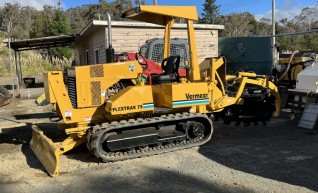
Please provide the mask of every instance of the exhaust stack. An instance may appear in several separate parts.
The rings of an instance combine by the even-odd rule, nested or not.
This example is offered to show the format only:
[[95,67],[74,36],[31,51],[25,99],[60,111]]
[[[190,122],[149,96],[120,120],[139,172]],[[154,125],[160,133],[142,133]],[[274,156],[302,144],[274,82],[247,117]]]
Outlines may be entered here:
[[108,47],[106,49],[106,63],[113,63],[115,58],[115,52],[113,48],[112,47],[112,36],[111,21],[111,17],[109,13],[107,11],[106,15],[108,23],[108,37],[107,39],[108,43]]

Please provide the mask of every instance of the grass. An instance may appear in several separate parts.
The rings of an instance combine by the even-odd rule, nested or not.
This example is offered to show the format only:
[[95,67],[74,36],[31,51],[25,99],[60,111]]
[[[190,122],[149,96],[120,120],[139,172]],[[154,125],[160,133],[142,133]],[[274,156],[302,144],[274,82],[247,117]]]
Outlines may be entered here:
[[50,59],[48,56],[42,56],[41,54],[33,52],[25,52],[21,58],[21,65],[22,71],[25,76],[29,76],[41,74],[44,72],[52,70],[62,70],[63,68],[71,65],[71,60],[64,58],[63,59],[55,58]]
[[[50,58],[46,55],[43,55],[38,52],[34,51],[22,51],[24,52],[20,52],[20,57],[22,72],[23,76],[31,76],[38,75],[51,70],[61,70],[65,67],[70,66],[72,60],[70,59],[62,58],[64,59],[54,58]],[[8,75],[10,72],[9,53],[8,48],[6,48],[4,44],[2,46],[0,43],[0,75]],[[15,64],[14,51],[11,52],[12,56],[12,62],[15,72]],[[3,39],[0,38],[0,42],[3,42]]]

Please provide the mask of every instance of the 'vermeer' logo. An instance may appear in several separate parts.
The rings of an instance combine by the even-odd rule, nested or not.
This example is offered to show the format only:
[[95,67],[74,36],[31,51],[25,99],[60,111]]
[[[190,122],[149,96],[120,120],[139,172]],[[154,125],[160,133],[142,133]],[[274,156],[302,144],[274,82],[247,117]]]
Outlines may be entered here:
[[190,100],[197,99],[208,99],[208,94],[193,94],[187,93],[185,94],[186,98],[186,99]]

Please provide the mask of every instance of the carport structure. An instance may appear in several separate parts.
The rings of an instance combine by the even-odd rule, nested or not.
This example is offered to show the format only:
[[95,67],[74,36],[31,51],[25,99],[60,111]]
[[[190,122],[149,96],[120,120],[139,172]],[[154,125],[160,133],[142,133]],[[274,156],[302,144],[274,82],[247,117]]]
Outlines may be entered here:
[[[76,35],[60,35],[58,36],[53,36],[37,38],[20,40],[10,41],[7,42],[7,47],[8,47],[14,50],[15,63],[16,71],[16,75],[18,79],[18,84],[21,85],[22,81],[21,59],[20,51],[24,51],[30,50],[47,49],[57,47],[63,47],[68,46],[75,41]],[[11,59],[10,62],[11,64]]]

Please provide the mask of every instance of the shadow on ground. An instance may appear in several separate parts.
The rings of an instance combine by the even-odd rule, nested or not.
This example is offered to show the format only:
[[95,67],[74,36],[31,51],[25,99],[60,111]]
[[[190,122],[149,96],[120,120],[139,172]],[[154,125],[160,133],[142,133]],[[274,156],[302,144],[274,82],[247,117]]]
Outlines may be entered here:
[[112,190],[112,192],[137,192],[141,193],[158,192],[166,193],[177,192],[207,192],[212,193],[214,192],[219,193],[242,192],[246,193],[253,192],[245,188],[235,187],[223,186],[214,182],[210,182],[194,177],[186,175],[176,172],[167,170],[159,169],[147,168],[147,172],[141,172],[134,176],[125,176],[111,175],[97,176],[93,181],[98,182],[94,184],[88,184],[87,191],[92,190]]
[[209,143],[199,148],[199,152],[208,158],[221,164],[234,169],[240,171],[271,179],[294,185],[305,187],[315,191],[318,191],[318,140],[318,135],[314,134],[306,134],[303,129],[297,127],[299,121],[295,120],[292,121],[288,119],[288,114],[283,113],[279,119],[274,119],[266,126],[256,126],[242,127],[228,126],[218,122],[214,123],[214,135]]
[[[233,192],[240,193],[250,193],[254,192],[245,187],[235,186],[236,185],[231,186],[218,184],[214,182],[208,182],[202,179],[182,174],[174,171],[152,168],[145,168],[144,171],[129,175],[129,173],[119,173],[115,170],[104,173],[100,171],[91,171],[87,173],[84,171],[79,174],[77,172],[76,177],[69,178],[61,176],[61,178],[53,180],[51,178],[49,183],[45,183],[45,185],[32,190],[33,193],[42,192],[57,192],[55,193],[64,192],[85,192],[89,193],[94,192],[139,193],[158,193],[156,192],[165,193],[194,193],[198,192],[203,193],[229,193]],[[10,190],[10,184],[3,184],[4,190]],[[48,182],[47,178],[42,180]],[[122,171],[121,167],[120,171]],[[1,179],[0,184],[1,186]]]
[[36,113],[28,114],[14,115],[15,119],[18,120],[36,119],[43,119],[50,118],[56,115],[54,114],[56,113],[50,112],[46,112],[48,113]]
[[[2,133],[0,133],[0,144],[2,143],[19,145],[20,144],[22,145],[21,150],[25,157],[28,165],[32,168],[38,169],[44,171],[42,172],[46,173],[46,171],[41,164],[35,155],[32,151],[29,145],[30,142],[32,137],[32,124],[27,122],[25,126],[24,126],[12,128],[2,128]],[[44,134],[48,136],[48,137],[52,139],[56,139],[65,138],[65,134],[60,130],[57,128],[57,124],[55,123],[37,123],[36,125],[43,130]],[[5,151],[7,150],[3,150],[1,151]]]
[[33,84],[24,84],[23,86],[26,88],[40,88],[44,87],[44,83],[42,82],[37,82]]

